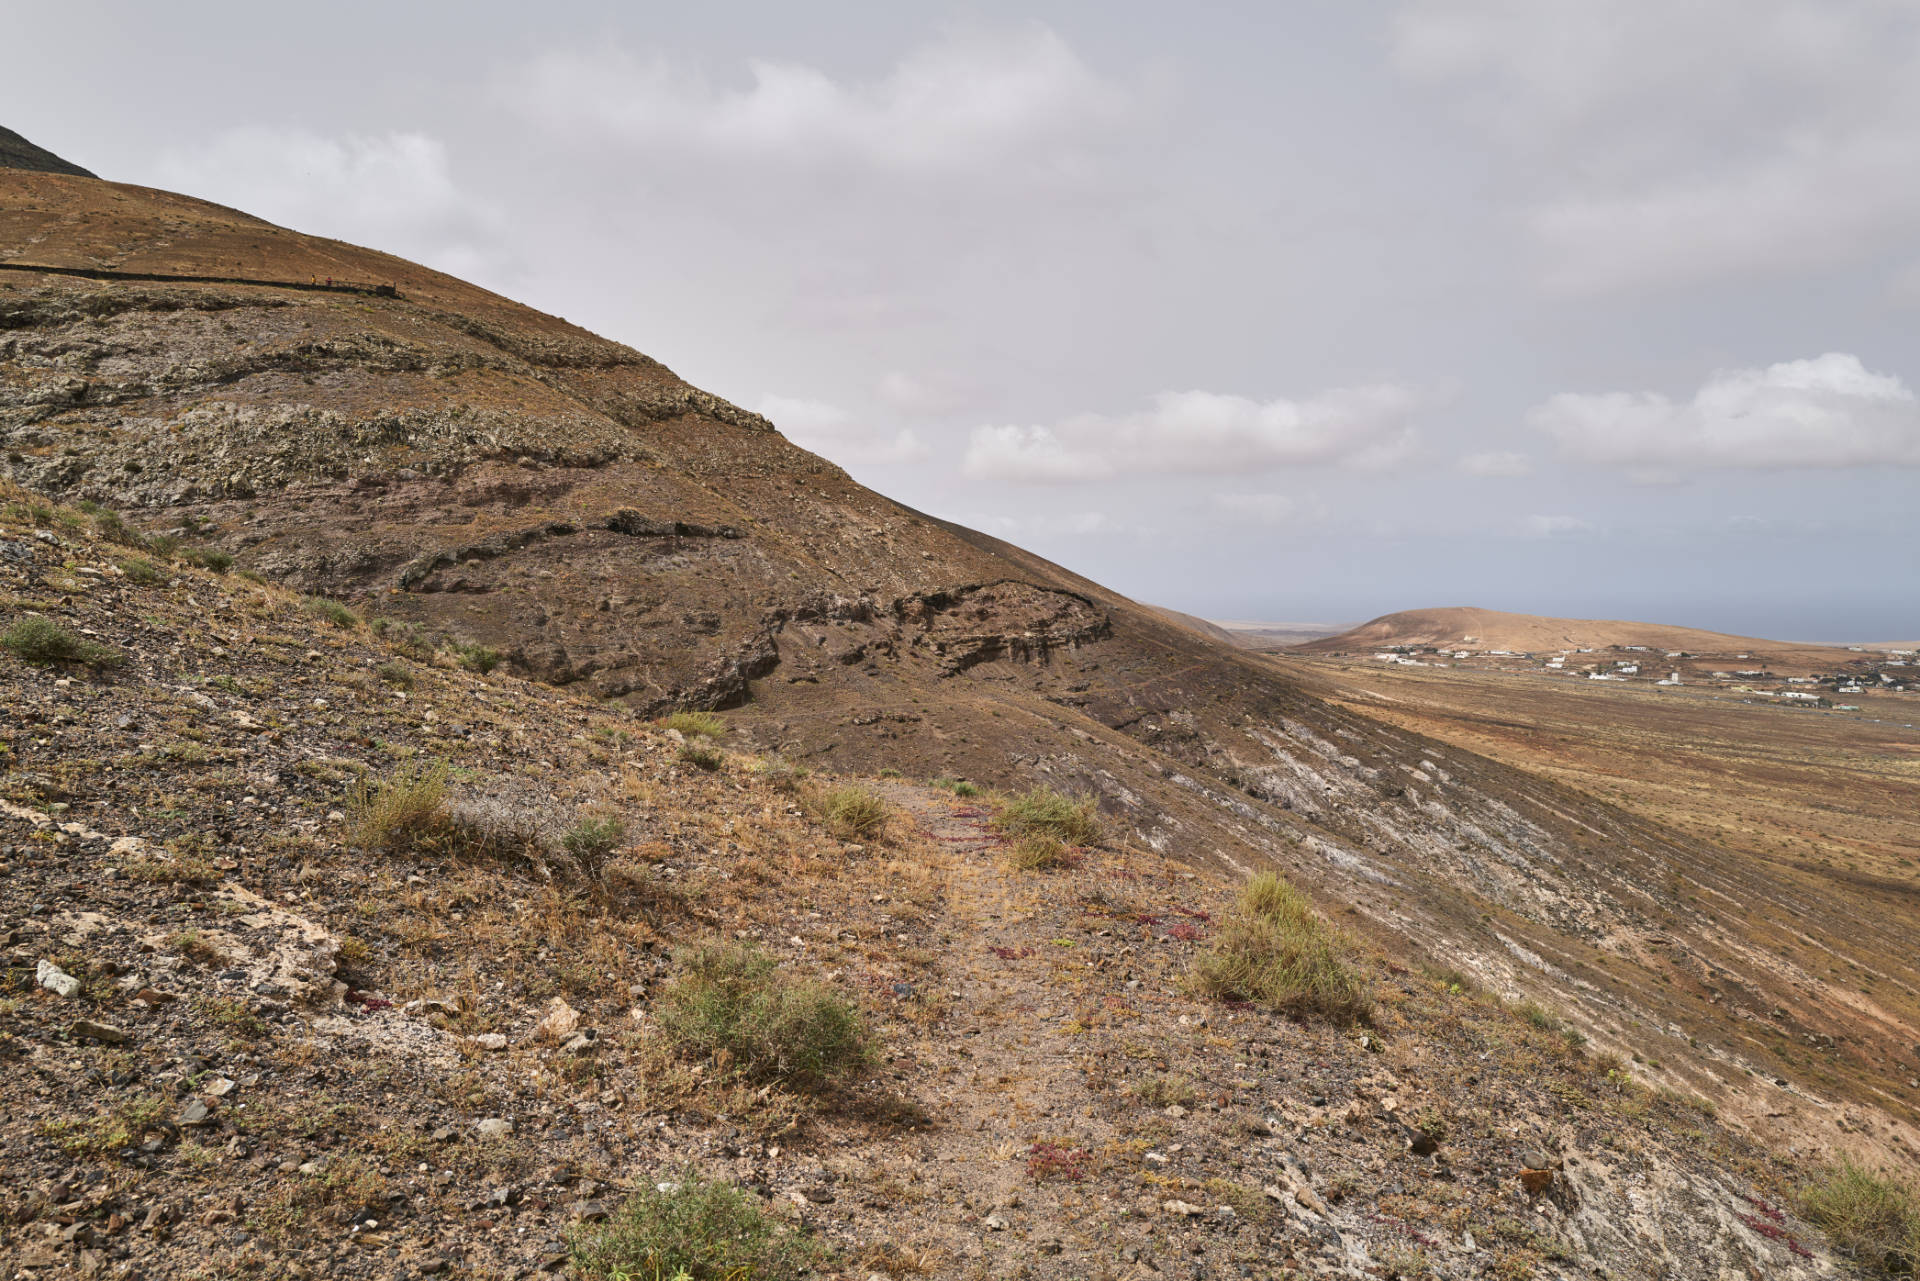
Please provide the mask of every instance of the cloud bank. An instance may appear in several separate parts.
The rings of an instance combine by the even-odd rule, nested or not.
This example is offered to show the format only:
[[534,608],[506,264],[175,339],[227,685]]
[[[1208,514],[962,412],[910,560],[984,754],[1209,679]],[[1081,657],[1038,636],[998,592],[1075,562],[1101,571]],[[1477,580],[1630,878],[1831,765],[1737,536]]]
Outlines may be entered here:
[[1854,354],[1830,353],[1814,358],[1717,372],[1685,403],[1653,391],[1557,395],[1528,413],[1529,424],[1552,438],[1566,456],[1581,461],[1659,473],[1721,468],[1774,469],[1920,466],[1920,400],[1898,377],[1870,372]]
[[1160,393],[1149,408],[1124,416],[1084,414],[1050,425],[980,426],[973,431],[965,456],[964,472],[974,478],[1024,482],[1075,482],[1135,474],[1216,474],[1272,470],[1283,466],[1337,463],[1362,467],[1388,467],[1407,457],[1414,443],[1410,418],[1425,402],[1419,394],[1394,384],[1328,390],[1305,400],[1276,399],[1263,402],[1240,396],[1198,391]]

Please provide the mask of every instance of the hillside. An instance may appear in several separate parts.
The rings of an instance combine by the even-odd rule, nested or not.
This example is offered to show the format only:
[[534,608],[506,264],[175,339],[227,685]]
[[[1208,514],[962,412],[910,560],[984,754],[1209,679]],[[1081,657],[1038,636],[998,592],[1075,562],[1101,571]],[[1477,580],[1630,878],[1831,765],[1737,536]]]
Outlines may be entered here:
[[1809,652],[1830,663],[1838,662],[1830,647],[1748,638],[1677,626],[1622,621],[1554,618],[1467,607],[1399,611],[1376,618],[1344,633],[1293,647],[1305,653],[1353,652],[1398,646],[1456,648],[1529,652],[1635,646],[1674,651],[1721,654],[1759,651],[1772,654]]
[[[1811,1163],[1847,1150],[1906,1165],[1915,1155],[1912,1047],[1920,1041],[1920,971],[1906,918],[1882,910],[1879,888],[1769,880],[1710,840],[1674,832],[1561,782],[1399,729],[1305,687],[1285,662],[1235,648],[1007,544],[895,504],[649,357],[405,260],[286,230],[188,197],[73,177],[0,170],[0,466],[41,500],[95,504],[288,593],[345,601],[384,638],[355,631],[342,668],[280,620],[271,627],[388,718],[401,713],[378,687],[381,645],[427,654],[498,654],[519,738],[485,730],[465,701],[405,735],[387,721],[333,733],[327,753],[368,763],[397,743],[566,798],[594,761],[595,737],[673,710],[725,711],[733,749],[830,773],[1060,788],[1097,799],[1115,874],[1077,900],[1039,891],[1016,901],[1034,933],[992,947],[1052,957],[1064,911],[1170,917],[1125,889],[1152,867],[1154,894],[1279,869],[1384,953],[1421,1000],[1421,966],[1542,1011],[1651,1086],[1710,1101],[1732,1129]],[[188,683],[239,653],[228,592],[197,595],[202,607],[153,636],[149,698],[220,699]],[[13,587],[9,610],[73,614],[130,648],[146,607],[138,591],[95,609],[84,558],[23,537],[38,579]],[[83,804],[102,835],[148,835],[146,813],[205,815],[195,781],[223,801],[254,777],[239,746],[121,814],[111,792],[69,798],[21,784],[34,805]],[[868,897],[982,835],[917,791],[897,798],[925,838],[878,871]],[[634,795],[671,823],[718,841],[704,819],[781,807],[767,794],[662,790],[641,770]],[[770,874],[711,900],[676,939],[802,902]],[[915,945],[940,954],[1007,926],[1009,912],[973,897]],[[88,697],[86,717],[131,716],[115,751],[133,754],[153,731],[86,685],[44,690],[43,723],[65,727],[56,699]],[[1115,1045],[1143,1064],[1212,1036],[1191,1019],[1241,1017],[1219,1007]],[[1569,1117],[1509,1122],[1489,1100],[1477,1141],[1536,1144],[1542,1124],[1601,1159]],[[1691,1276],[1752,1255],[1736,1224],[1725,1238],[1665,1237]],[[423,936],[457,954],[449,912],[502,912],[477,873]],[[408,999],[451,1000],[402,948],[378,982]],[[333,837],[302,891],[379,871]],[[1437,1081],[1477,1053],[1407,1035],[1407,1052]],[[357,893],[365,920],[437,885],[385,879]],[[551,918],[552,938],[520,947],[556,968],[592,942]],[[943,1061],[954,1100],[1016,1084]],[[1274,1024],[1272,1041],[1350,1056],[1350,1038],[1289,1030]],[[1000,1017],[1065,1006],[1011,991],[994,998]],[[282,698],[265,666],[233,677],[253,697]],[[323,764],[337,798],[352,771]],[[853,924],[855,947],[887,941]],[[477,960],[463,989],[485,994]],[[326,691],[323,719],[348,712]]]
[[11,169],[85,177],[96,177],[91,172],[60,157],[34,144],[16,132],[0,125],[0,169]]
[[[838,780],[736,749],[726,726],[663,728],[601,701],[477,667],[485,662],[220,570],[199,548],[157,549],[113,520],[0,485],[0,673],[13,713],[0,729],[7,996],[0,1004],[0,1161],[13,1193],[0,1244],[8,1276],[528,1277],[584,1260],[630,1199],[709,1179],[742,1189],[746,1225],[767,1225],[827,1277],[1269,1275],[1445,1277],[1831,1275],[1818,1233],[1786,1208],[1803,1175],[1695,1102],[1654,1088],[1537,1005],[1512,1009],[1456,972],[1418,973],[1364,948],[1351,959],[1372,1007],[1362,1027],[1201,998],[1185,977],[1231,921],[1235,881],[1097,833],[1050,869],[1021,869],[988,801],[909,781],[867,781],[885,824],[850,840],[829,818]],[[868,1063],[814,1082],[690,1044],[676,1017],[705,940],[743,941],[860,1012]],[[19,620],[51,623],[70,658],[20,658]]]

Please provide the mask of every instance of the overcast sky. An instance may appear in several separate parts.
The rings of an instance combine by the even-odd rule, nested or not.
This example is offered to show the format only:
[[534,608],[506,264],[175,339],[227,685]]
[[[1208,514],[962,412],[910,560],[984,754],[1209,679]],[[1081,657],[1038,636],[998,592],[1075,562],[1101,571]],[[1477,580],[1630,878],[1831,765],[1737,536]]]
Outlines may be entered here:
[[1642,618],[1798,639],[1920,638],[1920,7],[1903,0],[1273,0],[1238,4],[566,3],[105,4],[66,0],[8,14],[9,59],[0,122],[104,176],[184,191],[447,269],[639,348],[906,503],[1013,539],[1135,597],[1220,618],[1339,622],[1419,606],[1472,604],[1537,613]]

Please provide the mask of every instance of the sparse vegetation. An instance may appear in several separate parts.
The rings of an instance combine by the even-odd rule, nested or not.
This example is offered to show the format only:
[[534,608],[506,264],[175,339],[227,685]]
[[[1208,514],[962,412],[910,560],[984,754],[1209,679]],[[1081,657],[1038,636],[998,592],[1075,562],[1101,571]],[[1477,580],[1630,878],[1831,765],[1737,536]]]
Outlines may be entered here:
[[403,766],[385,779],[375,780],[365,776],[357,780],[347,798],[348,841],[360,847],[392,853],[407,853],[444,841],[451,825],[447,801],[450,768],[444,761],[428,765]]
[[831,789],[820,798],[819,811],[823,822],[831,834],[844,841],[865,841],[879,838],[885,831],[890,813],[887,803],[872,792],[855,785],[846,785]]
[[689,738],[703,737],[717,740],[725,735],[726,725],[723,719],[711,712],[687,711],[678,711],[655,722],[661,730],[673,730]]
[[1010,836],[1044,835],[1070,845],[1092,845],[1100,841],[1101,831],[1096,802],[1093,798],[1068,796],[1050,787],[1038,786],[1023,794],[1003,799],[993,820],[994,826]]
[[481,674],[490,673],[499,663],[503,656],[499,650],[474,642],[448,641],[447,648],[459,665],[466,670]]
[[352,629],[358,627],[361,622],[360,618],[352,609],[337,601],[322,597],[312,597],[307,600],[306,609],[310,614],[335,627],[343,629]]
[[1058,838],[1044,833],[1033,833],[1023,836],[1003,847],[1003,858],[1013,868],[1032,871],[1048,869],[1061,863],[1066,848]]
[[1802,1190],[1801,1203],[1806,1216],[1825,1231],[1838,1251],[1877,1275],[1889,1278],[1913,1278],[1920,1269],[1920,1195],[1912,1184],[1874,1172],[1845,1159]]
[[122,573],[129,582],[143,586],[152,586],[165,582],[168,575],[151,561],[141,557],[133,557],[118,563]]
[[96,643],[68,630],[50,618],[35,614],[19,619],[0,635],[0,646],[26,662],[40,664],[67,662],[96,667],[112,667],[124,661],[124,656],[114,648]]
[[234,563],[234,557],[226,552],[207,548],[190,548],[179,555],[190,565],[217,573],[226,573]]
[[699,769],[710,772],[720,770],[725,762],[725,755],[717,749],[698,742],[689,742],[682,745],[678,754],[680,760]]
[[1216,997],[1250,1001],[1281,1012],[1348,1023],[1365,1018],[1372,1008],[1366,980],[1347,962],[1347,942],[1320,918],[1303,895],[1274,872],[1257,873],[1242,889],[1235,911],[1223,923],[1211,947],[1194,962],[1193,978],[1199,990]]
[[679,1052],[757,1081],[779,1082],[799,1089],[818,1091],[858,1076],[871,1058],[864,1022],[855,1006],[828,986],[781,973],[773,959],[752,946],[736,943],[718,943],[692,948],[679,959],[679,973],[661,993],[656,1013],[661,1030]]
[[612,814],[598,814],[582,817],[561,835],[561,848],[585,867],[595,867],[618,847],[626,836],[626,825],[619,816]]
[[687,1171],[675,1181],[644,1189],[626,1201],[602,1227],[577,1229],[570,1242],[573,1275],[593,1281],[791,1281],[810,1271],[817,1252],[803,1239],[783,1231],[761,1209],[757,1198],[724,1182],[700,1180]]

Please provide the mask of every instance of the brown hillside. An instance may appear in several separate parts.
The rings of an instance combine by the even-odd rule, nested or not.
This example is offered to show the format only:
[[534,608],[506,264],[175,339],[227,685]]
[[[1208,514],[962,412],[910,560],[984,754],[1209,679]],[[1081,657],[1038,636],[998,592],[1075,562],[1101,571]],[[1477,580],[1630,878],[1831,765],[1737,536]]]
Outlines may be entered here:
[[81,177],[96,177],[91,172],[60,157],[34,144],[13,130],[0,126],[0,169],[14,169],[27,171],[62,174]]
[[1553,618],[1468,607],[1451,607],[1403,611],[1381,616],[1341,634],[1293,647],[1307,653],[1338,653],[1396,646],[1429,646],[1531,652],[1618,646],[1639,646],[1702,653],[1761,651],[1771,655],[1806,651],[1831,663],[1838,661],[1831,647],[1748,638],[1671,625],[1622,621]]
[[[478,288],[386,255],[294,232],[184,196],[78,178],[0,170],[0,263],[70,268],[97,276],[0,270],[0,468],[39,494],[115,507],[146,531],[174,531],[289,589],[345,601],[397,641],[497,649],[507,670],[634,717],[680,708],[729,710],[741,747],[846,772],[965,777],[1004,787],[1042,782],[1094,795],[1122,842],[1217,875],[1278,867],[1406,958],[1458,967],[1499,993],[1559,1007],[1603,1049],[1645,1057],[1656,1082],[1716,1098],[1760,1133],[1816,1152],[1844,1142],[1911,1157],[1913,1046],[1920,1041],[1920,970],[1909,922],[1847,882],[1781,885],[1704,840],[1670,832],[1567,786],[1388,725],[1303,689],[1286,663],[1234,648],[1001,541],[905,509],[785,440],[768,421],[684,383],[658,361]],[[1882,976],[1870,1000],[1853,991],[1836,957]],[[1776,1107],[1764,1081],[1788,1081],[1796,1104]],[[1753,942],[1745,920],[1792,920]],[[517,769],[531,749],[500,748]]]

